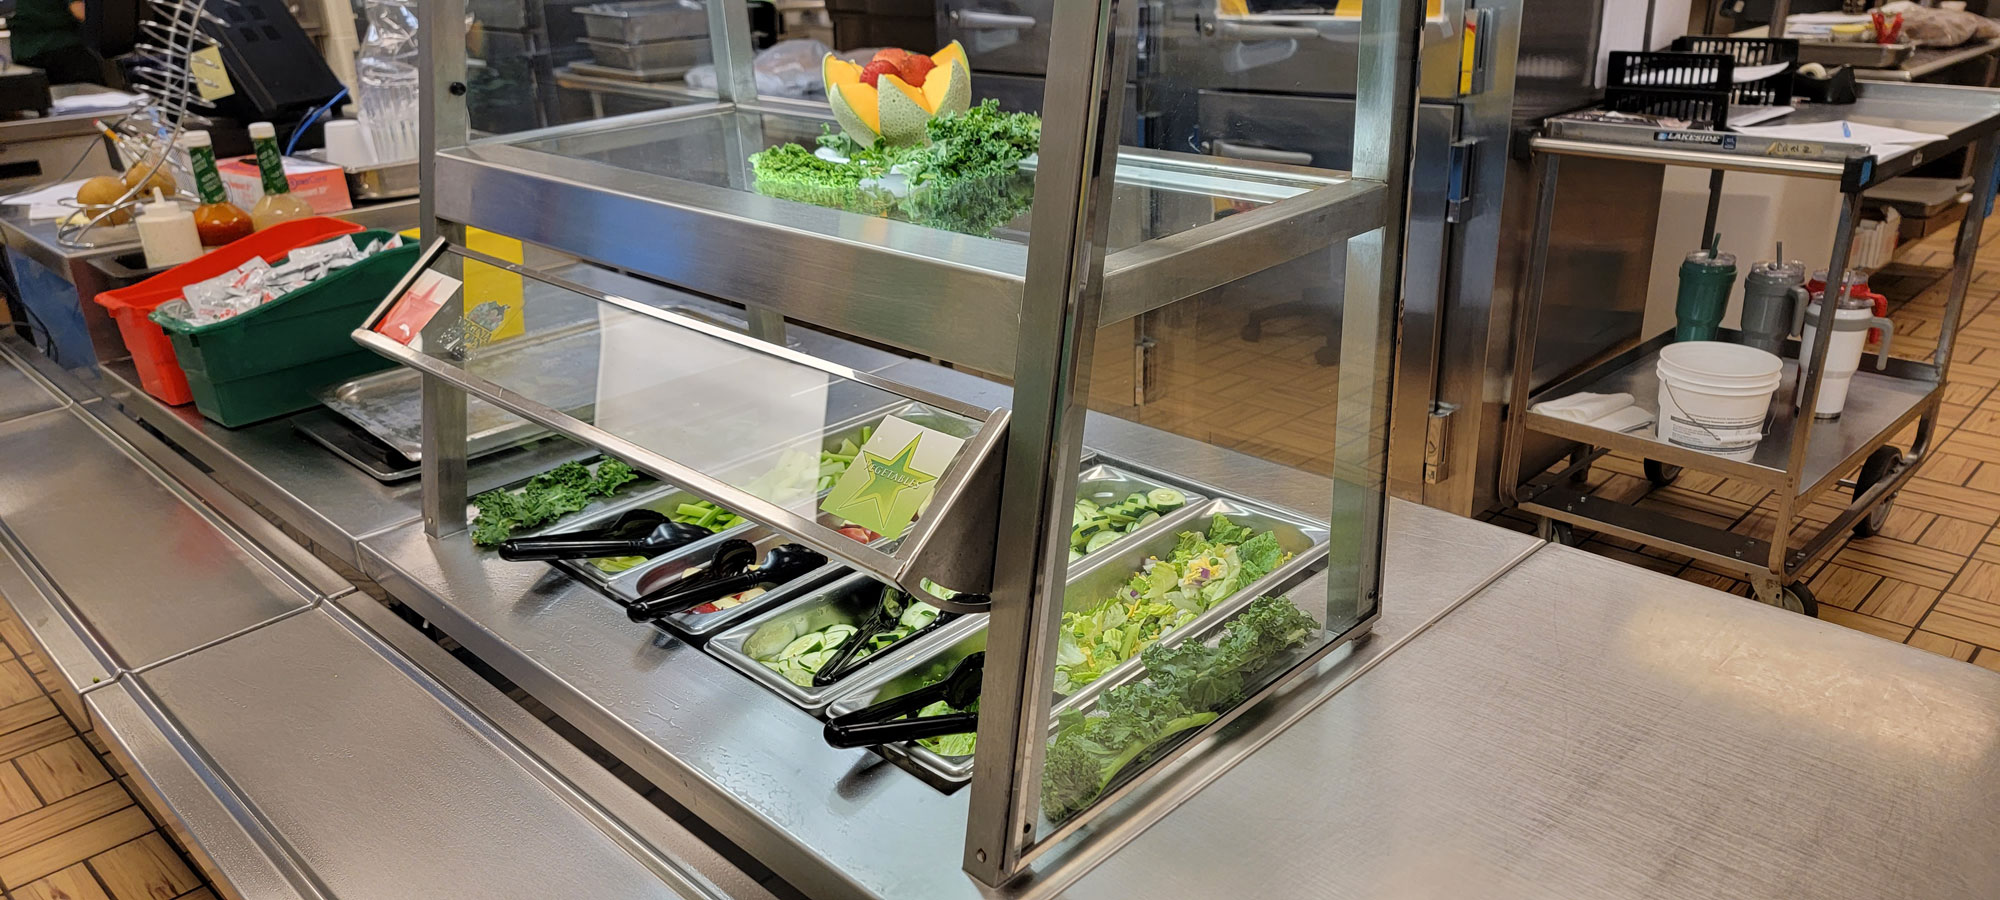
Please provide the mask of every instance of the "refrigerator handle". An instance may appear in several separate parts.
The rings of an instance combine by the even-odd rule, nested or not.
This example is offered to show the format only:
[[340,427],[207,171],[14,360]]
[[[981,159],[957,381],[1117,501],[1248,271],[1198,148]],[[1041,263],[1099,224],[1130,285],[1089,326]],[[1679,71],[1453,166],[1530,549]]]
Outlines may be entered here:
[[1213,155],[1249,161],[1265,162],[1299,166],[1310,166],[1314,163],[1312,154],[1302,151],[1294,151],[1239,144],[1222,140],[1209,140],[1202,143],[1203,152]]
[[1005,14],[979,10],[952,10],[949,15],[952,22],[958,27],[971,30],[1023,30],[1036,28],[1038,20],[1032,16]]

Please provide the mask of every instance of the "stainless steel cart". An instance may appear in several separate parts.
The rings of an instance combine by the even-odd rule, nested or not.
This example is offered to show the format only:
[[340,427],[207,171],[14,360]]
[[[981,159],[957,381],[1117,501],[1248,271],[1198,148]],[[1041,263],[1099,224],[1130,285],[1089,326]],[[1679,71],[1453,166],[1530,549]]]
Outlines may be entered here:
[[[1850,530],[1866,536],[1880,527],[1897,492],[1929,453],[1956,330],[1984,220],[1994,197],[1996,131],[2000,131],[2000,91],[1931,85],[1863,84],[1855,105],[1802,107],[1784,121],[1795,124],[1843,119],[1943,135],[1900,155],[1840,154],[1835,146],[1793,141],[1775,146],[1734,138],[1699,144],[1673,140],[1677,132],[1647,130],[1643,140],[1627,143],[1546,129],[1529,141],[1540,188],[1525,290],[1515,320],[1516,349],[1503,461],[1503,491],[1521,509],[1541,516],[1543,536],[1562,541],[1580,526],[1744,574],[1760,600],[1811,614],[1818,606],[1799,574]],[[1558,379],[1542,391],[1530,393],[1560,161],[1567,157],[1711,169],[1710,231],[1724,171],[1836,180],[1843,195],[1828,272],[1846,272],[1863,192],[1941,156],[1970,147],[1976,177],[1970,209],[1958,231],[1942,332],[1930,361],[1892,360],[1885,372],[1864,368],[1855,375],[1842,417],[1827,422],[1798,412],[1815,407],[1832,331],[1818,329],[1811,365],[1800,372],[1798,341],[1788,341],[1784,376],[1766,435],[1749,459],[1734,459],[1667,443],[1652,432],[1621,433],[1532,412],[1534,404],[1583,392],[1626,392],[1657,415],[1657,361],[1671,331]],[[1640,457],[1655,484],[1669,483],[1685,468],[1756,484],[1777,493],[1770,537],[1744,535],[1591,494],[1582,478],[1592,461],[1610,451]],[[1853,488],[1853,499],[1833,521],[1811,535],[1794,535],[1799,511],[1841,484]],[[1555,471],[1521,472],[1524,446],[1530,439],[1573,442],[1568,464]],[[1917,425],[1907,452],[1889,443],[1913,421]]]

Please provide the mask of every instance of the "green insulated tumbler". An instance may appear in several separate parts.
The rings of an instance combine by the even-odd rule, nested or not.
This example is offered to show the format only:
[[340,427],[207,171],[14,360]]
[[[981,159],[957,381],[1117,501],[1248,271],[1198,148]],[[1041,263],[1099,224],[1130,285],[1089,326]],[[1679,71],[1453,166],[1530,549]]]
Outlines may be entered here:
[[1679,270],[1679,285],[1676,308],[1677,323],[1675,341],[1707,341],[1716,339],[1716,330],[1723,316],[1737,276],[1736,259],[1733,254],[1701,249],[1687,256]]

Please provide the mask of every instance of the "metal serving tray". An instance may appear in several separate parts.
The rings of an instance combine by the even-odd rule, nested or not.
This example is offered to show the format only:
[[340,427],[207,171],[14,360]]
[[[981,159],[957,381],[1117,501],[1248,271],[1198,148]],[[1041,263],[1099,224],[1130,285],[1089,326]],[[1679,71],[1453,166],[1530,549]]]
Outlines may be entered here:
[[1160,520],[1137,529],[1093,553],[1087,553],[1071,565],[1082,565],[1090,558],[1123,545],[1127,540],[1144,535],[1188,508],[1202,505],[1206,495],[1181,484],[1153,476],[1138,474],[1112,462],[1109,458],[1093,453],[1086,453],[1080,472],[1076,498],[1089,499],[1104,505],[1117,502],[1136,492],[1143,493],[1158,488],[1168,488],[1183,494],[1187,502],[1180,508],[1163,514]]
[[[526,393],[539,383],[563,389],[533,393],[537,400],[586,420],[594,407],[600,331],[594,320],[529,337],[495,343],[479,355],[477,373]],[[322,390],[318,395],[323,403],[414,461],[421,457],[421,409],[419,373],[414,369],[398,366]],[[540,437],[547,429],[517,417],[470,394],[467,398],[468,456],[477,456]]]
[[880,667],[909,663],[930,656],[941,641],[965,618],[985,619],[983,614],[944,620],[864,659],[849,676],[827,687],[800,687],[744,652],[743,645],[761,627],[787,627],[798,636],[836,624],[860,624],[878,601],[880,584],[865,573],[854,572],[827,585],[819,591],[766,614],[740,623],[707,642],[705,650],[760,682],[803,709],[816,714],[860,677]]
[[[850,690],[839,695],[824,711],[828,718],[850,713],[881,700],[903,695],[948,676],[964,658],[986,649],[989,632],[982,617],[977,621],[955,623],[946,637],[940,637],[940,646],[929,657],[898,666],[885,666],[856,678]],[[974,758],[944,756],[924,748],[916,742],[899,742],[876,746],[877,751],[942,791],[954,790],[970,780]]]
[[[724,539],[723,535],[744,536],[756,525],[743,523],[732,528],[713,533],[708,537],[621,572],[608,573],[584,560],[554,560],[551,564],[577,578],[592,584],[621,602],[629,602],[638,598],[643,592],[640,588],[642,574],[678,561],[685,564],[684,556],[704,549]],[[627,497],[627,502],[602,508],[587,519],[573,519],[565,523],[564,531],[582,531],[604,523],[625,512],[643,508],[653,509],[669,515],[681,504],[700,502],[703,498],[681,489],[669,487],[662,492],[653,492],[641,497]]]
[[[510,537],[532,537],[576,529],[584,523],[600,521],[619,511],[644,504],[669,488],[641,471],[635,481],[627,483],[610,496],[596,499],[579,511],[562,516],[547,524],[514,532]],[[531,476],[494,490],[517,491],[535,476]],[[472,502],[476,497],[468,499],[466,516],[469,523],[477,516],[478,505]],[[597,456],[582,461],[594,471],[605,457]]]
[[[1221,499],[1191,505],[1163,522],[1172,522],[1166,529],[1149,526],[1142,542],[1122,545],[1120,552],[1102,554],[1071,575],[1065,591],[1065,612],[1081,610],[1114,593],[1150,557],[1170,553],[1181,532],[1205,526],[1211,516],[1220,512],[1239,524],[1273,532],[1294,557],[1273,572],[1249,584],[1182,627],[1165,634],[1158,643],[1165,645],[1210,634],[1260,596],[1282,593],[1325,565],[1328,529],[1300,515],[1241,500]],[[986,640],[984,616],[961,633],[932,645],[930,655],[878,668],[859,679],[825,708],[826,716],[839,715],[911,690],[947,673],[963,657],[984,648]],[[970,779],[972,757],[945,757],[910,743],[879,746],[884,756],[900,763],[934,786],[948,791]],[[1144,672],[1142,660],[1136,656],[1117,665],[1075,695],[1055,699],[1055,714],[1072,708],[1087,709],[1103,691],[1139,677]]]
[[596,65],[618,69],[656,73],[678,70],[684,74],[688,69],[709,61],[709,41],[705,38],[681,39],[632,44],[581,37],[579,42],[589,47]]
[[581,8],[575,11],[584,18],[588,37],[604,41],[633,44],[693,37],[706,38],[708,33],[707,11],[704,5],[680,0],[648,0],[644,2],[604,3]]

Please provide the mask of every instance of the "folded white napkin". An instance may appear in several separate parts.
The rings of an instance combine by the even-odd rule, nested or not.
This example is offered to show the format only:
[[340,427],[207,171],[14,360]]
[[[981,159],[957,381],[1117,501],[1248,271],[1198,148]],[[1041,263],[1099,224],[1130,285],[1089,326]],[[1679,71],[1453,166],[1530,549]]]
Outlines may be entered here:
[[1601,394],[1584,392],[1536,404],[1530,410],[1539,414],[1581,423],[1590,423],[1634,404],[1634,397],[1628,393]]
[[1634,397],[1628,393],[1597,394],[1584,392],[1534,405],[1531,410],[1536,413],[1618,432],[1630,432],[1651,425],[1654,419],[1653,414],[1635,405]]

